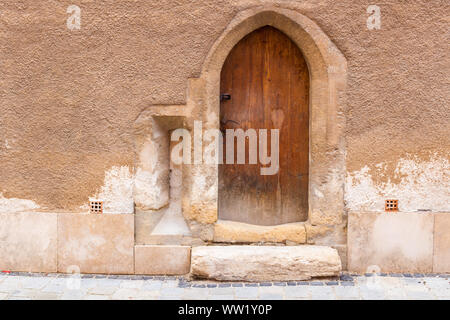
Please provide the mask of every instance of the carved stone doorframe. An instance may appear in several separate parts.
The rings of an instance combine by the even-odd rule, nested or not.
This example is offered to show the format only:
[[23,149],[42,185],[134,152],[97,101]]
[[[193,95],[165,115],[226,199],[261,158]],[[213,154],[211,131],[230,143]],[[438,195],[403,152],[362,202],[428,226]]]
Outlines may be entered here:
[[[306,222],[270,227],[255,230],[253,226],[235,225],[218,221],[217,203],[218,197],[218,166],[205,164],[183,165],[183,191],[182,202],[183,214],[191,229],[193,235],[207,241],[241,242],[234,236],[236,232],[262,234],[261,239],[255,238],[255,242],[276,242],[277,237],[266,237],[281,229],[287,234],[291,232],[304,235],[296,238],[296,243],[313,243],[337,246],[346,244],[344,200],[345,164],[345,142],[344,138],[345,118],[347,63],[345,58],[317,24],[305,16],[293,10],[263,6],[248,9],[237,14],[214,44],[206,58],[199,78],[189,79],[186,106],[156,106],[148,108],[137,121],[143,129],[142,119],[147,119],[144,123],[150,124],[154,119],[171,117],[182,118],[183,126],[192,132],[195,120],[202,121],[203,129],[219,129],[220,100],[220,74],[224,61],[236,43],[245,36],[258,28],[268,25],[277,28],[291,38],[301,50],[308,65],[310,76],[310,142],[309,207],[308,218]],[[141,170],[141,180],[163,181],[164,170],[156,170],[158,161],[166,161],[157,155],[153,156],[155,164],[150,171],[145,172],[141,158],[143,143],[136,145],[138,161],[137,171]],[[164,187],[157,186],[163,193],[162,202],[169,201]],[[136,205],[153,206],[141,198],[136,200]],[[135,190],[135,194],[143,194],[139,190]],[[290,239],[281,237],[284,242]]]

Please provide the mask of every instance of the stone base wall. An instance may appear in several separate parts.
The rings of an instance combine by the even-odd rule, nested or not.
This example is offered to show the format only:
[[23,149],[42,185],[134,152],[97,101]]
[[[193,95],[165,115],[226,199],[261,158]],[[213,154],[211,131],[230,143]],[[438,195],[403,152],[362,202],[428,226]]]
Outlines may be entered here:
[[[155,274],[178,275],[190,273],[191,246],[173,245],[135,245],[134,214],[114,215],[110,214],[55,213],[26,212],[24,213],[0,213],[0,271],[83,273],[124,274]],[[388,272],[441,273],[450,272],[450,213],[382,213],[350,212],[349,216],[348,235],[348,270],[355,272]],[[343,270],[347,264],[340,252]]]
[[7,271],[40,272],[82,273],[127,274],[134,274],[134,214],[103,214],[30,212],[28,213],[8,213],[0,214],[0,270]]
[[189,273],[190,265],[190,246],[155,246],[135,245],[135,214],[105,214],[27,212],[29,213],[0,213],[0,271],[79,273],[120,274],[148,274],[177,275]]

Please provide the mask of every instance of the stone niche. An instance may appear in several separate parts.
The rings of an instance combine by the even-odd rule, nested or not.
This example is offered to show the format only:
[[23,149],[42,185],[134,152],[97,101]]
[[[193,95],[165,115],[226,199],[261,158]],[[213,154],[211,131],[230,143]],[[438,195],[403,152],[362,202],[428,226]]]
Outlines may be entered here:
[[[280,8],[262,6],[249,9],[238,13],[213,45],[205,60],[199,78],[188,79],[187,101],[185,105],[156,105],[145,107],[135,123],[136,157],[137,161],[135,191],[136,219],[136,239],[139,244],[162,244],[187,243],[186,239],[208,242],[233,243],[250,243],[314,244],[331,246],[337,249],[342,258],[346,253],[346,220],[343,195],[345,174],[345,143],[343,135],[345,123],[344,115],[347,66],[344,56],[313,21],[296,11]],[[170,169],[170,131],[177,128],[183,128],[189,131],[193,137],[194,121],[201,121],[203,129],[219,129],[220,94],[220,72],[226,58],[236,43],[250,32],[267,25],[277,28],[291,38],[302,51],[310,72],[310,138],[309,209],[307,221],[282,225],[264,227],[229,221],[218,221],[218,166],[204,163],[184,164],[179,168],[182,177],[178,196],[174,198],[173,186],[169,179]],[[164,233],[154,233],[161,221],[172,225],[179,231],[171,233],[170,237],[164,237]],[[175,211],[166,209],[173,206]],[[203,143],[203,148],[209,147]]]

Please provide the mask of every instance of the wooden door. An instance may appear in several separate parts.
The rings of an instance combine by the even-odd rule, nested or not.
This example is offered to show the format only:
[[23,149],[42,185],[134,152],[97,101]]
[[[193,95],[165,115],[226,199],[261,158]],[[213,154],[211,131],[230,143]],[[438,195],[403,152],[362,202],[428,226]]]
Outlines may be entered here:
[[[221,74],[221,94],[230,94],[230,99],[221,101],[220,119],[222,133],[227,129],[268,129],[268,139],[270,143],[270,129],[279,129],[279,169],[276,175],[261,175],[259,157],[257,164],[248,164],[248,143],[246,147],[246,164],[219,164],[219,218],[259,225],[273,225],[307,220],[308,211],[309,114],[309,74],[307,65],[299,48],[284,34],[275,28],[266,26],[251,33],[241,40],[231,51],[224,64]],[[268,155],[272,151],[269,143]]]

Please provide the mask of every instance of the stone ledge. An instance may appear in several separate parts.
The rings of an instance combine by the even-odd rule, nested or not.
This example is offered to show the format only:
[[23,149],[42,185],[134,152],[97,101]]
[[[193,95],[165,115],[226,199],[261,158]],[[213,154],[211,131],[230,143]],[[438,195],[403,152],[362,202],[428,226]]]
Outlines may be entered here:
[[191,248],[188,246],[173,246],[151,245],[135,245],[135,274],[152,275],[181,275],[189,273],[190,265]]
[[243,223],[239,222],[219,220],[214,227],[214,241],[217,242],[242,243],[255,243],[260,242],[283,243],[290,241],[298,244],[302,244],[306,242],[306,232],[304,222],[283,224],[274,226],[262,226]]
[[193,277],[227,281],[274,281],[307,280],[314,277],[339,276],[341,269],[341,262],[338,254],[336,250],[329,247],[321,246],[316,246],[305,245],[301,246],[202,246],[192,248],[191,261],[191,273]]

